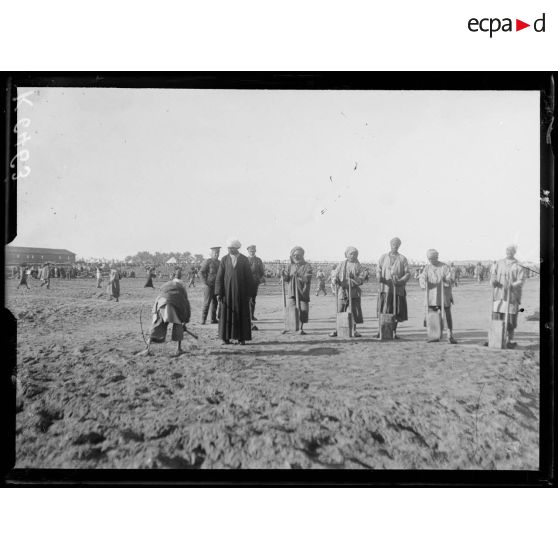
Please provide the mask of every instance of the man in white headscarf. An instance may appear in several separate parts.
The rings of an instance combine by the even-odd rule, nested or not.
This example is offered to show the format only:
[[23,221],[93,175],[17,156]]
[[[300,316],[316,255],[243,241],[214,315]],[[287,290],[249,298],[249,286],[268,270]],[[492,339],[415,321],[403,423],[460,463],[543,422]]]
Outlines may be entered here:
[[305,251],[301,246],[295,246],[290,253],[290,264],[288,268],[283,274],[283,281],[288,282],[287,304],[290,306],[296,306],[298,301],[298,306],[300,314],[300,328],[299,333],[305,335],[306,333],[303,328],[305,323],[308,323],[309,315],[309,306],[311,285],[313,270],[311,265],[307,263],[304,257]]
[[[398,252],[402,241],[396,237],[390,241],[390,252],[384,254],[380,257],[376,273],[379,280],[379,295],[377,301],[377,314],[395,314],[394,334],[396,339],[399,339],[396,334],[397,326],[400,322],[407,321],[408,317],[406,295],[406,284],[410,277],[410,273],[407,258]],[[395,309],[394,306],[394,288],[395,290]]]
[[[429,312],[436,312],[441,309],[445,318],[447,325],[448,332],[447,337],[449,343],[453,344],[457,343],[453,335],[453,326],[451,310],[451,306],[453,299],[451,285],[451,273],[448,265],[438,260],[439,255],[438,251],[434,249],[429,249],[427,253],[428,264],[426,264],[419,278],[419,283],[422,288],[427,290],[427,304]],[[442,291],[444,304],[442,309]],[[428,342],[437,341],[431,338]]]
[[506,258],[498,261],[493,265],[491,273],[491,284],[494,289],[493,294],[493,307],[492,320],[505,320],[506,308],[509,303],[508,336],[506,343],[507,348],[514,348],[518,345],[513,342],[514,331],[517,327],[517,318],[522,295],[522,289],[525,279],[525,273],[523,268],[515,257],[516,249],[515,245],[511,245],[506,248]]
[[237,239],[229,239],[226,244],[229,253],[220,260],[215,283],[215,294],[218,298],[221,305],[219,320],[219,336],[225,346],[229,344],[231,340],[237,340],[240,345],[244,345],[246,341],[251,340],[251,318],[250,299],[255,295],[255,287],[253,277],[248,258],[239,252],[241,244]]
[[[361,335],[357,330],[357,324],[363,324],[363,315],[361,307],[361,286],[364,280],[364,270],[358,260],[358,250],[351,246],[346,249],[345,254],[346,260],[337,266],[334,281],[337,287],[337,298],[338,312],[344,312],[351,311],[353,318],[353,337],[361,337]],[[330,337],[337,337],[338,333],[336,329],[330,333]]]

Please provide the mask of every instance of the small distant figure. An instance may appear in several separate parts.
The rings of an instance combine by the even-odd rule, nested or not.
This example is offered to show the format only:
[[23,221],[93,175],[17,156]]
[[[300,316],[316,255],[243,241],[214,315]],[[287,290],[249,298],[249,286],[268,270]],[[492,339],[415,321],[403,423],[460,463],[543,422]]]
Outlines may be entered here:
[[450,282],[452,287],[457,287],[458,285],[459,272],[459,268],[455,266],[453,262],[450,262],[449,266],[450,274]]
[[162,285],[160,293],[154,304],[152,312],[153,316],[152,321],[152,326],[150,331],[147,349],[138,354],[144,356],[152,354],[150,350],[151,343],[161,343],[165,342],[169,323],[172,324],[172,329],[171,340],[177,342],[177,350],[174,356],[179,356],[185,353],[181,346],[184,335],[185,328],[190,319],[191,311],[186,289],[182,280],[182,269],[177,269],[172,280]]
[[120,278],[119,273],[114,265],[110,267],[109,283],[108,281],[107,291],[109,295],[109,300],[115,299],[115,303],[119,301],[120,293]]
[[147,279],[145,285],[144,283],[144,288],[155,288],[153,284],[153,279],[156,276],[153,268],[149,267],[147,270]]
[[333,295],[337,294],[336,293],[336,272],[337,274],[336,266],[334,266],[330,271],[329,281],[331,290]]
[[27,289],[31,289],[30,288],[28,284],[28,279],[30,275],[29,270],[28,271],[24,265],[20,269],[20,273],[19,282],[17,288],[18,289],[23,286],[27,287]]
[[195,279],[197,278],[198,272],[197,268],[196,267],[192,267],[189,274],[189,278],[188,287],[195,287]]
[[50,287],[50,265],[47,261],[43,266],[40,272],[40,276],[39,277],[41,281],[40,287],[46,286],[48,290]]
[[320,292],[323,292],[324,296],[327,296],[326,287],[326,276],[322,268],[319,268],[316,275],[316,278],[318,282],[318,287],[315,296],[318,296]]
[[96,275],[97,283],[96,287],[98,288],[102,288],[102,272],[100,267],[98,266],[97,265],[96,271]]
[[475,267],[475,269],[474,273],[478,283],[482,282],[484,278],[484,267],[481,262],[478,262]]

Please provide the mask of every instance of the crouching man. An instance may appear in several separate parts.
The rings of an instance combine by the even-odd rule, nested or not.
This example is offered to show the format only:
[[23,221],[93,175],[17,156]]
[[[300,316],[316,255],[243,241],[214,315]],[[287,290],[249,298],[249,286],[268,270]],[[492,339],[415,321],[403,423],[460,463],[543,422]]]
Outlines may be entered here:
[[172,333],[171,340],[177,342],[177,350],[174,356],[178,356],[186,352],[182,350],[181,344],[184,336],[184,331],[185,325],[189,322],[191,311],[186,289],[181,279],[182,273],[180,269],[177,269],[172,280],[162,285],[160,293],[155,302],[152,311],[153,315],[152,322],[147,349],[139,354],[142,355],[151,355],[150,349],[151,343],[165,343],[168,325],[172,323]]

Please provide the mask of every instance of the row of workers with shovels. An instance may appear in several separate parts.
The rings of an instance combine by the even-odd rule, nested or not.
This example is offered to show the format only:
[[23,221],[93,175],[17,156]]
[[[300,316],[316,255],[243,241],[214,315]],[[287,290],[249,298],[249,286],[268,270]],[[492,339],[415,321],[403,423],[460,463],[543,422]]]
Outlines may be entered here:
[[[515,258],[516,246],[509,246],[506,250],[506,258],[495,263],[491,270],[491,281],[493,289],[491,316],[487,345],[494,348],[512,348],[516,346],[513,340],[521,298],[522,287],[525,278],[523,268]],[[382,340],[398,339],[397,326],[408,319],[405,285],[411,276],[407,260],[399,251],[401,240],[395,237],[390,243],[390,251],[380,258],[378,266],[379,290],[377,309],[379,324],[377,337]],[[450,266],[440,261],[437,250],[432,249],[427,252],[428,262],[419,276],[419,283],[425,292],[424,306],[425,312],[424,325],[427,330],[427,342],[442,341],[445,332],[447,341],[452,344],[458,343],[453,334],[453,322],[451,307],[453,303],[452,288],[452,275]],[[333,280],[336,297],[336,328],[330,333],[331,337],[353,338],[361,336],[356,326],[363,323],[361,303],[361,286],[364,281],[364,269],[358,261],[358,249],[349,246],[345,252],[345,260],[337,266]],[[284,334],[289,331],[304,334],[304,324],[308,322],[310,287],[312,276],[312,268],[304,259],[304,249],[296,246],[291,252],[291,264],[282,274],[283,303],[285,312]]]

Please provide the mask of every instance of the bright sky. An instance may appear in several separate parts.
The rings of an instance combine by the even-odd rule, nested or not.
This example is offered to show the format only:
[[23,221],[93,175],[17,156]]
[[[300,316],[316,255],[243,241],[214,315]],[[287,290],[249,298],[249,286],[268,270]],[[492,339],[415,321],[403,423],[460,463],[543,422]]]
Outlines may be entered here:
[[[308,260],[341,260],[348,244],[358,247],[361,261],[375,260],[388,249],[393,235],[402,238],[401,252],[411,259],[424,260],[427,248],[438,248],[441,261],[504,258],[507,244],[518,243],[518,259],[539,261],[539,92],[175,90],[64,88],[38,88],[20,105],[18,118],[30,118],[28,143],[30,174],[18,183],[18,235],[13,245],[67,248],[82,257],[121,258],[142,250],[208,253],[210,245],[224,245],[228,237],[237,236],[244,247],[255,243],[262,259],[286,259],[292,246],[303,245]],[[20,95],[33,89],[18,89]]]

